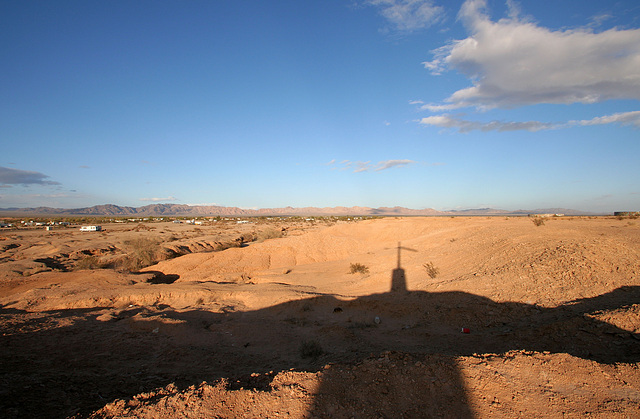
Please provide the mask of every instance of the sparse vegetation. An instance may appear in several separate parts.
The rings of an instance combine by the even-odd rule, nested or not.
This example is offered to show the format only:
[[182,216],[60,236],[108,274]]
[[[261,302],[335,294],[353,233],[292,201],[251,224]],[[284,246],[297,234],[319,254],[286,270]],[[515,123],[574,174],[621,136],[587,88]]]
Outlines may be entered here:
[[93,255],[88,255],[77,261],[75,265],[75,270],[83,270],[102,269],[108,267],[108,264],[100,260],[99,256]]
[[323,354],[324,352],[321,346],[318,342],[314,340],[309,340],[311,341],[306,341],[301,344],[299,350],[300,356],[303,358],[316,358]]
[[134,239],[125,241],[124,243],[129,249],[125,257],[119,261],[118,267],[123,270],[134,272],[139,270],[145,267],[150,266],[158,262],[161,257],[161,249],[157,240],[147,237],[141,237]]
[[270,228],[261,231],[257,233],[257,241],[261,242],[268,239],[280,238],[283,237],[283,231],[280,229],[274,228]]
[[434,279],[435,278],[436,278],[440,271],[439,270],[433,263],[434,262],[428,262],[424,264],[423,265],[423,266],[426,270],[430,278]]
[[545,224],[545,222],[543,218],[539,217],[533,217],[532,220],[535,226],[541,226]]
[[358,263],[351,263],[350,266],[350,274],[360,273],[363,274],[369,273],[369,268],[365,265]]

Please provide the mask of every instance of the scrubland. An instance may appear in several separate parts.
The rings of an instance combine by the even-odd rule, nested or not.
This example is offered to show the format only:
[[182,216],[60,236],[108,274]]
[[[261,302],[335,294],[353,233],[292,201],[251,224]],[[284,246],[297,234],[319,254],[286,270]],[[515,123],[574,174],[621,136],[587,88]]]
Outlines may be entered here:
[[634,219],[606,217],[558,217],[536,224],[526,217],[411,217],[326,222],[282,219],[267,223],[224,223],[199,226],[165,223],[105,225],[105,232],[85,233],[71,228],[56,230],[2,230],[0,234],[0,416],[5,417],[444,417],[638,417],[640,410],[640,224]]

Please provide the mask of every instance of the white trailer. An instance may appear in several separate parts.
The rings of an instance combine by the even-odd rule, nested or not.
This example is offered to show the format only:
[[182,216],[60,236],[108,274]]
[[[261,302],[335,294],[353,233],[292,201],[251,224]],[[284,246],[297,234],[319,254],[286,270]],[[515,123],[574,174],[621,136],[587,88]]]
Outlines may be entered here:
[[99,225],[94,225],[90,226],[82,226],[80,229],[80,231],[89,231],[87,232],[101,231],[102,229],[103,228]]

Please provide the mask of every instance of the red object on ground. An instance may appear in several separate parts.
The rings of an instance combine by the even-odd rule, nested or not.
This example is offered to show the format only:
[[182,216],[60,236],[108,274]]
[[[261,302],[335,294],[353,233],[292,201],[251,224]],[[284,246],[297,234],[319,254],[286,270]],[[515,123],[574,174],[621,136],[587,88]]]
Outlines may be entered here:
[[470,329],[468,328],[462,328],[462,333],[468,334],[470,333]]

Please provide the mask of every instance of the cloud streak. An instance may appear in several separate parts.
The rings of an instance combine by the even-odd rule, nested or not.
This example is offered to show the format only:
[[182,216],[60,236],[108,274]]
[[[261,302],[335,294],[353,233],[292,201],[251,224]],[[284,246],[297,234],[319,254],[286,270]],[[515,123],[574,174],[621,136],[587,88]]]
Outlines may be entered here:
[[354,161],[344,160],[338,163],[334,160],[326,164],[334,170],[341,170],[343,171],[350,170],[354,173],[371,172],[378,172],[398,167],[405,167],[417,163],[416,161],[405,159],[401,159],[381,161],[374,163],[370,161],[363,162],[361,161]]
[[368,0],[367,3],[380,8],[380,14],[390,22],[396,30],[406,32],[427,28],[433,24],[443,19],[444,15],[444,9],[440,6],[436,6],[432,0]]
[[560,129],[568,128],[578,126],[586,126],[612,124],[617,124],[630,126],[640,129],[640,111],[632,111],[630,112],[618,113],[597,117],[587,120],[574,120],[563,123],[554,123],[535,121],[510,122],[498,121],[483,122],[467,120],[458,117],[447,115],[441,115],[426,117],[419,120],[420,124],[440,127],[454,129],[460,132],[465,133],[476,130],[487,132],[492,131],[504,132],[513,131],[524,131],[535,132],[543,130]]
[[455,129],[460,132],[465,133],[477,130],[486,132],[491,131],[497,131],[502,132],[523,130],[533,132],[558,128],[562,125],[535,121],[513,122],[494,121],[484,122],[472,121],[446,115],[440,115],[421,118],[420,124]]
[[617,113],[609,115],[598,117],[588,120],[574,121],[570,121],[569,124],[576,125],[589,126],[593,125],[616,124],[631,126],[635,128],[640,129],[640,111],[633,111],[631,112]]
[[48,180],[49,176],[39,172],[22,170],[3,167],[0,167],[0,184],[4,185],[5,187],[9,185],[21,185],[25,186],[34,185],[61,185],[57,182]]
[[153,202],[174,201],[177,201],[178,199],[172,196],[168,196],[170,197],[162,198],[155,197],[147,198],[141,198],[139,199],[140,201]]
[[544,103],[553,104],[594,103],[612,99],[640,99],[640,29],[628,30],[612,29],[595,34],[590,29],[562,30],[551,30],[519,18],[516,7],[510,7],[510,17],[494,22],[486,15],[486,0],[466,0],[458,15],[470,33],[467,38],[454,41],[433,51],[434,59],[423,64],[432,74],[437,75],[449,70],[456,70],[470,79],[474,85],[455,92],[441,104],[427,104],[422,107],[433,112],[473,106],[478,109],[509,108]]

